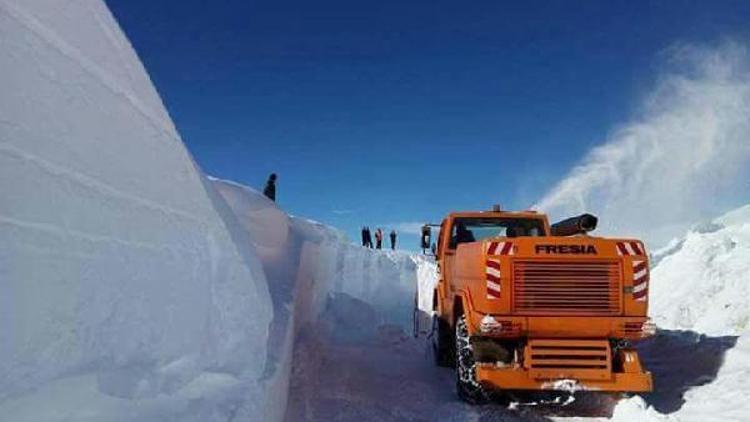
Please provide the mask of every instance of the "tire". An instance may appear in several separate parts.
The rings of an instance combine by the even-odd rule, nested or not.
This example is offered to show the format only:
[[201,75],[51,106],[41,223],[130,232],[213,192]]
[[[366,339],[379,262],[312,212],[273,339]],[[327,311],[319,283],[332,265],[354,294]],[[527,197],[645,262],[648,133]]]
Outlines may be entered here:
[[457,394],[460,399],[471,404],[483,404],[489,402],[489,395],[485,388],[477,382],[476,375],[476,363],[474,359],[473,351],[467,327],[466,317],[462,314],[456,322],[455,333],[456,367],[456,382]]
[[437,366],[451,368],[455,366],[455,359],[453,351],[453,347],[452,334],[449,326],[446,321],[435,314],[433,318],[432,346],[434,359]]

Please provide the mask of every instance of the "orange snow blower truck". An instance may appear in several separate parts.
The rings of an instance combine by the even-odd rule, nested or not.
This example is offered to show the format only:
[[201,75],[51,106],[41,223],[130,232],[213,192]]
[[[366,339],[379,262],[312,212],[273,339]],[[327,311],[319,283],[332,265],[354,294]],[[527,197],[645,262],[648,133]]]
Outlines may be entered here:
[[649,272],[648,257],[640,240],[592,237],[586,234],[597,226],[597,217],[586,214],[550,225],[546,216],[533,211],[503,212],[496,205],[491,212],[453,212],[441,222],[437,245],[439,280],[433,297],[433,345],[437,365],[456,367],[458,396],[469,402],[483,402],[490,391],[505,390],[593,390],[615,392],[648,392],[652,390],[652,375],[644,369],[631,342],[654,334],[655,328],[647,317]]

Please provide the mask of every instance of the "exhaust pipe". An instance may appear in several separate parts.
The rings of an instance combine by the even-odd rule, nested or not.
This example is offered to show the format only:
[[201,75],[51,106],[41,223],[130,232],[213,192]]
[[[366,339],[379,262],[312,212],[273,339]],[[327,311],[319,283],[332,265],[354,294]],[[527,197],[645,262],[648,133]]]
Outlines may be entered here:
[[584,214],[566,219],[551,225],[551,234],[554,236],[570,236],[585,233],[592,231],[596,228],[598,222],[598,218],[590,214]]

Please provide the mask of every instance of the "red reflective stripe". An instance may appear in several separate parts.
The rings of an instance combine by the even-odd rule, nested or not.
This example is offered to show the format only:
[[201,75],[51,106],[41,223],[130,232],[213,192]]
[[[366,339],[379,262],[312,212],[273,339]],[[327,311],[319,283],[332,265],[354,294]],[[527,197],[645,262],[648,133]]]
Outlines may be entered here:
[[648,274],[646,274],[646,275],[640,278],[636,279],[634,279],[634,286],[637,286],[646,283],[648,283],[650,279]]
[[500,254],[503,255],[507,255],[510,253],[512,246],[512,242],[505,242],[501,252]]
[[646,296],[648,292],[648,290],[647,288],[643,290],[642,291],[633,293],[633,297],[634,299],[638,299],[642,298]]
[[633,267],[633,272],[634,274],[639,272],[647,268],[647,264],[645,261],[638,264]]
[[625,247],[624,243],[618,242],[617,241],[616,245],[621,255],[625,255],[625,256],[629,255],[629,253]]
[[644,254],[637,242],[630,242],[630,245],[636,253],[638,255],[644,255]]
[[498,270],[499,271],[501,270],[501,266],[500,262],[497,261],[487,260],[487,266]]
[[486,279],[493,282],[500,284],[501,280],[501,278],[491,274],[486,274]]
[[496,254],[496,250],[498,246],[498,242],[491,242],[488,249],[488,255],[494,255]]
[[487,288],[487,295],[492,297],[493,298],[501,298],[501,293],[498,291]]

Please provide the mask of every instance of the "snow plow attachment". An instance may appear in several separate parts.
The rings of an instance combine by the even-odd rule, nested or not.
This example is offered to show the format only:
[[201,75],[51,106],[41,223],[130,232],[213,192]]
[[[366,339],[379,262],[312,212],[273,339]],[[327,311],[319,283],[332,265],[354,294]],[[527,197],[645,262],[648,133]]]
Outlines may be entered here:
[[614,354],[608,340],[533,339],[525,346],[521,365],[503,366],[492,363],[476,363],[476,380],[488,388],[514,390],[557,390],[572,391],[581,390],[619,392],[649,392],[653,390],[651,374],[643,369],[636,351],[629,348],[620,348]]

